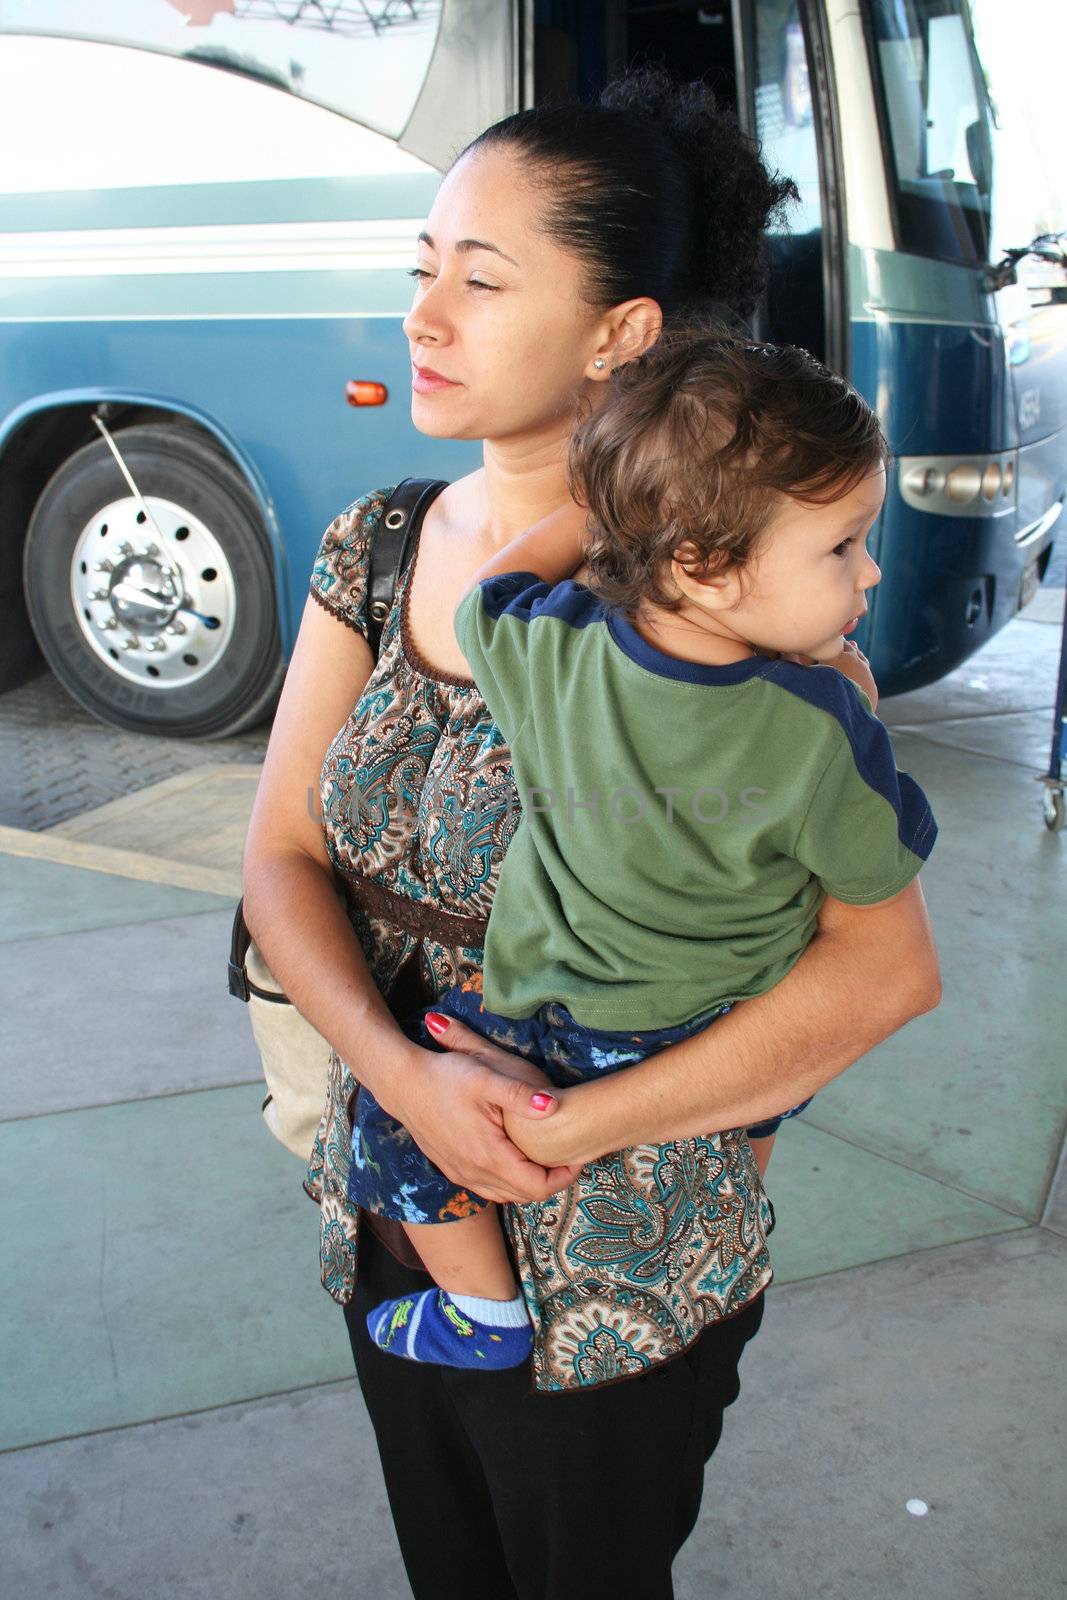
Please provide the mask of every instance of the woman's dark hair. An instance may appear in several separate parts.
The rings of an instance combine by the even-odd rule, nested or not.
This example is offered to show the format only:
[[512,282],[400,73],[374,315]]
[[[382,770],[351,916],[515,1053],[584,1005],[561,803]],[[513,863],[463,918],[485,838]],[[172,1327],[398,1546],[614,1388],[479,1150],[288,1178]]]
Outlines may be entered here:
[[658,301],[667,323],[714,310],[744,318],[754,307],[766,278],[764,231],[786,201],[800,198],[795,183],[764,168],[757,143],[743,132],[733,114],[718,108],[712,91],[703,82],[680,83],[659,67],[631,70],[605,87],[598,104],[573,103],[539,106],[507,117],[484,131],[462,153],[496,147],[509,147],[522,159],[529,179],[545,193],[545,227],[551,237],[586,263],[585,296],[592,304],[605,307],[645,295]]
[[606,603],[632,612],[642,598],[674,611],[682,599],[670,577],[670,560],[677,553],[685,571],[698,576],[713,568],[745,567],[783,495],[806,504],[832,504],[890,458],[876,414],[850,385],[801,348],[749,343],[728,331],[669,332],[641,358],[616,368],[606,404],[579,424],[570,445],[569,474],[574,499],[589,508],[586,560],[593,586]]

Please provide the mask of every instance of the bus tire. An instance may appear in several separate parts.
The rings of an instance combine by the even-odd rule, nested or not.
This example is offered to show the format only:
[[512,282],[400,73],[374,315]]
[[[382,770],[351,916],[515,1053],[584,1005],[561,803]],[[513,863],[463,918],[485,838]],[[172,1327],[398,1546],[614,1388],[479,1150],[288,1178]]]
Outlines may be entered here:
[[189,429],[146,424],[117,432],[114,440],[148,508],[148,518],[127,485],[103,438],[71,455],[47,483],[34,508],[23,551],[23,579],[28,613],[40,648],[55,675],[76,701],[101,720],[130,731],[184,738],[218,739],[255,725],[271,711],[284,675],[273,567],[261,515],[246,480],[228,457]]

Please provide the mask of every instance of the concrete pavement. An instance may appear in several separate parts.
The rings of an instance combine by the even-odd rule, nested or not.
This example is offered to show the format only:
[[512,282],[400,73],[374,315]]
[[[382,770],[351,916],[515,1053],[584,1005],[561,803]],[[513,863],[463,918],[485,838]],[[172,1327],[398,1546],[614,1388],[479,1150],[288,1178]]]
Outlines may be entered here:
[[[300,1189],[301,1167],[262,1128],[257,1061],[243,1009],[225,994],[223,970],[248,776],[205,762],[195,782],[166,781],[43,831],[0,830],[0,961],[5,972],[7,1060],[0,1085],[3,1400],[0,1404],[0,1519],[6,1580],[20,1597],[99,1595],[111,1600],[280,1600],[308,1584],[388,1600],[409,1600],[368,1422],[353,1378],[341,1314],[317,1284],[317,1213]],[[1062,1325],[1067,1296],[1067,1185],[1061,1159],[1067,1098],[1063,986],[1067,945],[1066,836],[1046,833],[1034,773],[1046,764],[1063,593],[1046,592],[984,651],[939,685],[883,704],[899,760],[929,792],[942,834],[923,878],[945,971],[945,1002],[853,1066],[782,1132],[768,1176],[778,1218],[765,1329],[744,1357],[742,1392],[708,1472],[701,1522],[676,1565],[677,1598],[908,1595],[910,1600],[990,1600],[1007,1590],[1028,1600],[1065,1594]],[[319,1486],[326,1451],[351,1487],[343,1505],[323,1502]],[[927,1517],[908,1515],[909,1496],[929,1503]]]

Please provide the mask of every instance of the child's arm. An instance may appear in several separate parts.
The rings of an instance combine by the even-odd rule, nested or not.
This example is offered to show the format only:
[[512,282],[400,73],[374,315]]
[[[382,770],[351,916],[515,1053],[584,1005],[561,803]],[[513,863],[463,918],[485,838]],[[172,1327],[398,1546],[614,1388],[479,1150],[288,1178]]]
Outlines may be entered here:
[[554,511],[513,539],[478,569],[464,591],[462,599],[488,578],[514,572],[528,572],[549,583],[556,583],[573,574],[583,560],[583,540],[586,528],[586,510],[571,502]]
[[765,1178],[767,1167],[777,1134],[776,1132],[761,1137],[751,1138],[750,1143],[761,1180]]

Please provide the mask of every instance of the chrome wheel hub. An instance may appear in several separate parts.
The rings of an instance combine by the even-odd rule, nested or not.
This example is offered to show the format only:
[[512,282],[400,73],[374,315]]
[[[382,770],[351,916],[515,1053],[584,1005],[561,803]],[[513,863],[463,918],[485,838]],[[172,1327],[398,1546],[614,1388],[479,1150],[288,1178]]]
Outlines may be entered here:
[[236,595],[232,572],[222,547],[206,525],[179,505],[153,496],[145,497],[155,528],[133,496],[111,502],[94,515],[76,540],[71,567],[71,597],[77,622],[92,650],[115,674],[146,688],[164,690],[187,686],[211,671],[228,647],[235,623]]

